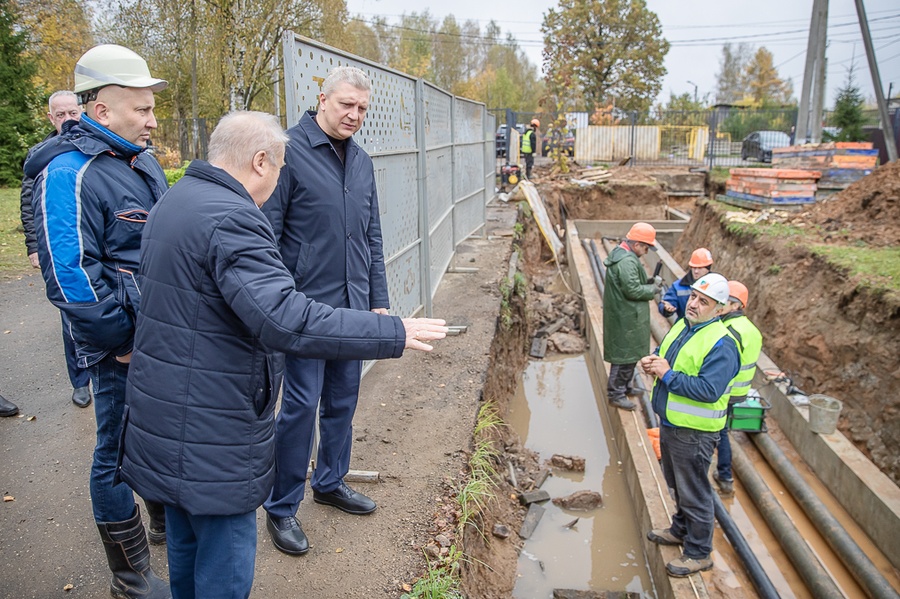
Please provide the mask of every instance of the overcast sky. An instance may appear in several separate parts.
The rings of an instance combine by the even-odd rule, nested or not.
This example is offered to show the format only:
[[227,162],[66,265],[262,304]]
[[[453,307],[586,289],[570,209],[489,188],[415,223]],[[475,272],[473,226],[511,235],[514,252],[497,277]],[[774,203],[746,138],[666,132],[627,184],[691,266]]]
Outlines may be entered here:
[[[647,0],[648,7],[659,15],[665,37],[673,45],[665,59],[667,72],[659,100],[666,101],[670,92],[694,94],[694,82],[700,99],[707,95],[713,100],[722,44],[728,42],[748,42],[755,47],[764,46],[773,53],[781,77],[793,79],[795,96],[800,96],[812,0]],[[438,20],[451,13],[458,21],[477,20],[482,28],[491,20],[496,21],[504,33],[511,32],[533,63],[540,67],[542,43],[540,24],[547,10],[558,5],[552,0],[519,0],[502,2],[478,0],[455,0],[451,2],[431,0],[347,0],[350,14],[369,19],[375,16],[385,16],[391,24],[398,22],[401,14],[427,11]],[[866,98],[875,98],[853,0],[831,0],[829,4],[829,36],[826,107],[832,107],[837,88],[844,83],[847,71],[855,52],[856,80]],[[885,94],[890,83],[894,83],[892,95],[897,98],[900,85],[900,3],[896,0],[866,0],[865,3]]]

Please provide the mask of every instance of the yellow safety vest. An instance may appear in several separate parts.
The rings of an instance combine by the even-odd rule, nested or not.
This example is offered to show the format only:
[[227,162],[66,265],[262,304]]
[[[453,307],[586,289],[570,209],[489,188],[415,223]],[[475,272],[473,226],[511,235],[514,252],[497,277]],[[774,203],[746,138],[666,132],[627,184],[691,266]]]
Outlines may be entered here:
[[754,377],[762,345],[762,336],[759,330],[744,314],[724,321],[723,322],[731,335],[736,341],[740,355],[741,365],[738,374],[732,381],[730,394],[732,403],[742,402],[748,394]]
[[534,145],[533,141],[535,134],[533,129],[529,129],[522,135],[521,142],[521,153],[534,153]]
[[[675,426],[703,431],[713,432],[721,430],[725,426],[729,396],[728,388],[714,403],[700,402],[668,391],[665,418]],[[676,371],[691,376],[697,376],[707,355],[719,340],[730,335],[724,324],[718,320],[704,326],[691,337],[680,349],[671,368]],[[672,327],[659,347],[659,355],[665,357],[667,351],[673,342],[686,327],[685,319],[680,319]],[[654,384],[659,384],[659,379]]]

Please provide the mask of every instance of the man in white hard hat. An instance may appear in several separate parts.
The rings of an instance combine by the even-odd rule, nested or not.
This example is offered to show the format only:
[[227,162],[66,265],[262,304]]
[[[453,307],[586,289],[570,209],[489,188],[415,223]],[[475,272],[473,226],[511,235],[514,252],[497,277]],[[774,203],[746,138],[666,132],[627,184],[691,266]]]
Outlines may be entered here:
[[[131,488],[116,479],[118,447],[124,411],[126,382],[141,294],[137,278],[141,236],[149,211],[167,188],[165,173],[146,148],[152,131],[156,128],[154,92],[164,89],[168,82],[152,77],[146,62],[133,51],[118,45],[99,45],[86,52],[75,64],[75,92],[86,109],[79,123],[35,150],[25,163],[25,175],[34,178],[33,210],[38,256],[49,300],[65,314],[73,333],[79,365],[91,371],[97,428],[90,482],[92,508],[112,573],[111,592],[115,597],[169,598],[168,585],[151,570],[148,541]],[[151,517],[151,542],[165,542],[164,512],[161,505],[147,504]]]
[[[65,314],[61,312],[62,318],[62,333],[68,376],[73,389],[72,401],[78,408],[86,408],[91,405],[92,398],[90,390],[90,375],[86,368],[79,366],[70,327],[66,319]],[[75,124],[80,118],[82,111],[76,100],[76,96],[72,91],[61,90],[54,93],[49,97],[47,118],[55,128],[40,143],[45,143],[62,133],[64,123]],[[20,194],[21,216],[27,253],[33,268],[40,268],[37,251],[37,242],[34,230],[32,200],[34,179],[24,175]],[[38,146],[29,151],[30,155]]]
[[652,405],[660,420],[661,463],[666,483],[674,492],[676,510],[669,528],[652,530],[646,535],[650,541],[664,545],[683,545],[683,554],[667,564],[667,572],[673,577],[683,577],[712,568],[711,554],[714,525],[714,496],[708,477],[708,471],[721,429],[725,425],[731,382],[739,371],[740,357],[737,345],[720,319],[729,301],[728,281],[720,274],[710,272],[692,285],[684,318],[675,323],[654,354],[641,359],[641,368],[655,377],[652,395]]

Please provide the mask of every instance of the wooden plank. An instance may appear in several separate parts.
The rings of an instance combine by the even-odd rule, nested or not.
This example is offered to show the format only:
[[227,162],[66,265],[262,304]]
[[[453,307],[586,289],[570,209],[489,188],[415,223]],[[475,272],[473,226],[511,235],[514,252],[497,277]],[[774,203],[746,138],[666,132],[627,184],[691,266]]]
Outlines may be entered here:
[[729,170],[733,178],[735,175],[742,176],[750,176],[767,177],[783,179],[803,179],[820,176],[816,171],[812,171],[796,169],[783,169],[743,168],[734,168]]
[[[715,198],[719,201],[732,206],[754,210],[762,210],[773,207],[769,204],[756,201],[748,200],[741,198],[729,196],[721,194],[717,194]],[[803,209],[803,205],[787,205],[785,206],[779,206],[777,209],[795,212]]]
[[759,177],[741,177],[735,177],[727,180],[726,183],[731,182],[756,183],[766,184],[769,183],[776,183],[787,186],[815,185],[816,179],[811,177],[807,179],[783,179]]
[[803,197],[777,198],[778,197],[769,198],[752,194],[748,194],[737,192],[727,191],[725,196],[735,197],[753,202],[757,202],[769,206],[789,204],[808,204],[815,203],[815,196]]

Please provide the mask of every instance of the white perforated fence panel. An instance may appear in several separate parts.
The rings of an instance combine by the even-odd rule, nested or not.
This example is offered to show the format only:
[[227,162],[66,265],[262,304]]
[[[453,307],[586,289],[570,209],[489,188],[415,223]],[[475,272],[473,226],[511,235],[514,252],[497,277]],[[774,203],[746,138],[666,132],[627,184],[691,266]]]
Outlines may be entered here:
[[332,68],[345,65],[358,67],[366,72],[372,83],[370,102],[363,126],[353,139],[372,156],[378,192],[386,268],[393,315],[408,316],[424,309],[430,315],[431,300],[441,278],[451,262],[457,244],[484,225],[484,204],[493,196],[494,160],[494,116],[488,115],[483,104],[453,96],[431,85],[396,71],[287,32],[283,39],[287,120],[289,126],[295,125],[305,110],[316,110],[322,82]]

